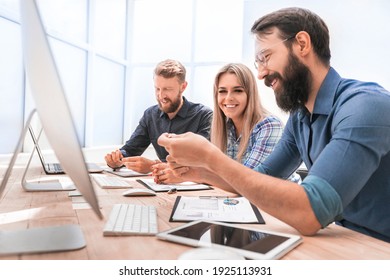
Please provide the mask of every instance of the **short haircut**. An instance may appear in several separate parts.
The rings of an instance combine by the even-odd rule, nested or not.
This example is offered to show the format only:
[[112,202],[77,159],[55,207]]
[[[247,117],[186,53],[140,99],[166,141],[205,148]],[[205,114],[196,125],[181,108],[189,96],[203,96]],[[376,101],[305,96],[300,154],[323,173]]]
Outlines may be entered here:
[[178,61],[170,59],[169,59],[159,62],[154,70],[154,74],[158,76],[161,76],[168,79],[169,78],[177,77],[179,82],[182,83],[186,81],[186,70],[184,66]]
[[[316,14],[307,9],[292,7],[278,10],[263,16],[256,21],[251,28],[251,32],[259,37],[267,34],[274,28],[278,29],[283,40],[284,39],[294,36],[301,31],[307,32],[310,36],[314,51],[322,62],[325,65],[329,66],[331,55],[329,44],[330,44],[329,33],[328,27],[322,19]],[[285,41],[285,44],[289,47],[291,47],[293,40]]]

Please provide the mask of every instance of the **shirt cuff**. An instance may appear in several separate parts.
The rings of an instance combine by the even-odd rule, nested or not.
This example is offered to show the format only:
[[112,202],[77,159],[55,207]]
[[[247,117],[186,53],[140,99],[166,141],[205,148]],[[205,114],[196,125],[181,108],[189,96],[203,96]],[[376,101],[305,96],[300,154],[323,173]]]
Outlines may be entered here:
[[308,196],[311,206],[315,214],[317,219],[323,228],[337,219],[337,216],[341,215],[343,210],[342,201],[338,194],[330,184],[321,178],[313,175],[308,175],[301,184],[304,188],[305,191]]
[[120,149],[118,150],[122,153],[123,157],[128,157],[126,150],[122,149]]

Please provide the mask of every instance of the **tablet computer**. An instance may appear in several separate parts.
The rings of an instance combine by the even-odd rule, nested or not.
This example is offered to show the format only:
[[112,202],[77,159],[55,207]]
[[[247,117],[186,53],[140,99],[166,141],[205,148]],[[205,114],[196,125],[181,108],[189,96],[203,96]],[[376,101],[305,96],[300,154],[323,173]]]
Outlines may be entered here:
[[300,236],[247,227],[239,227],[235,225],[221,222],[198,220],[186,224],[157,234],[158,239],[184,244],[195,247],[211,247],[228,250],[239,254],[243,256],[247,259],[279,259],[303,241]]

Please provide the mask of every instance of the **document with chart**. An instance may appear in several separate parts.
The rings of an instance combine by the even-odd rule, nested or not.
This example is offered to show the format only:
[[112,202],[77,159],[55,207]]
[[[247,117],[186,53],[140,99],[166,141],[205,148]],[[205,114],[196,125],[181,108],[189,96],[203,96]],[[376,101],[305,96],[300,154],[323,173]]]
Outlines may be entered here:
[[199,196],[195,197],[185,196],[177,196],[170,218],[170,222],[182,222],[198,220],[209,220],[234,223],[257,223],[264,224],[265,222],[257,208],[253,205],[244,197],[237,197],[231,198],[219,196]]

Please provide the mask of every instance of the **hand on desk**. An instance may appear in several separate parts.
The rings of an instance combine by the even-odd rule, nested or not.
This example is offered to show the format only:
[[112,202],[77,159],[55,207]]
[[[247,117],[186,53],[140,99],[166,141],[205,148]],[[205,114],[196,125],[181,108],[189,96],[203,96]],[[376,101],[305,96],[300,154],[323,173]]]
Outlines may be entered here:
[[204,137],[190,132],[178,135],[166,133],[162,134],[158,139],[158,144],[164,147],[169,153],[166,159],[170,168],[173,172],[175,176],[183,179],[183,181],[189,181],[212,185],[233,193],[240,193],[232,187],[229,182],[220,176],[220,174],[213,171],[213,167],[217,165],[218,160],[215,159],[219,157],[224,157],[228,160],[235,161],[227,156],[223,152]]
[[106,154],[105,159],[106,162],[109,167],[114,168],[118,168],[122,166],[123,166],[122,160],[123,156],[120,150],[116,150],[110,153]]
[[167,163],[160,162],[155,164],[152,167],[152,174],[154,178],[155,183],[160,184],[171,184],[184,182],[183,178],[180,176],[176,176],[174,170],[170,169]]
[[105,156],[105,160],[108,166],[112,168],[118,168],[123,166],[124,165],[129,169],[141,173],[146,174],[152,171],[151,166],[156,163],[156,161],[147,159],[147,158],[139,156],[128,157],[124,158],[120,150],[115,150]]
[[160,184],[172,184],[184,182],[188,182],[204,183],[207,177],[207,171],[203,168],[190,167],[182,166],[172,162],[168,163],[170,164],[164,163],[156,164],[152,167],[153,171],[152,174],[154,178],[155,183]]
[[135,156],[131,157],[127,157],[122,159],[122,162],[127,168],[140,173],[146,174],[152,171],[152,167],[156,162],[156,160],[150,160],[144,157],[140,156]]

